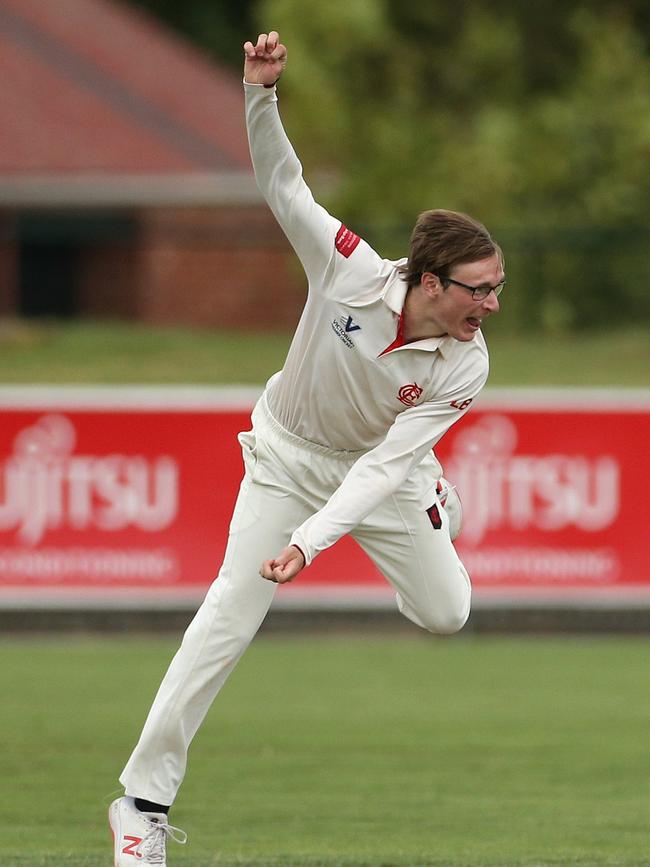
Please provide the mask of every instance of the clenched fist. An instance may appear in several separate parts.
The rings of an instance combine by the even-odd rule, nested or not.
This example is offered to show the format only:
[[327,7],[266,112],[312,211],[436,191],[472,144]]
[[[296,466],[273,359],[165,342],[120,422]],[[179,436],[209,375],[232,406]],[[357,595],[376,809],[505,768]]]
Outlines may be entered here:
[[291,545],[283,550],[278,557],[264,561],[260,570],[260,575],[264,578],[278,584],[289,582],[300,572],[305,565],[305,559],[300,549],[296,545]]
[[260,34],[255,45],[248,40],[244,45],[245,60],[244,69],[244,81],[250,84],[259,84],[269,87],[273,86],[281,76],[287,61],[287,48],[279,42],[279,34],[275,31],[271,31],[268,35],[264,33]]

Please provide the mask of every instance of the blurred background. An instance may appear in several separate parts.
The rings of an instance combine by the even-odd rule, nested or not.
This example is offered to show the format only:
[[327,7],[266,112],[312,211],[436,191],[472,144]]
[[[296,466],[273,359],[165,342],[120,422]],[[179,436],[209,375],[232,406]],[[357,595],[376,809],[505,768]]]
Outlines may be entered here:
[[280,368],[305,297],[304,275],[253,183],[243,120],[242,42],[274,27],[288,45],[289,63],[278,92],[282,116],[317,198],[386,257],[402,257],[417,213],[434,206],[464,210],[486,223],[505,251],[508,282],[499,315],[485,325],[492,363],[488,389],[437,450],[466,507],[459,549],[475,583],[475,609],[460,638],[447,641],[418,630],[397,614],[390,588],[348,538],[322,554],[295,584],[280,590],[263,630],[196,739],[175,822],[192,834],[192,845],[170,855],[176,865],[450,866],[647,865],[648,754],[650,587],[646,484],[650,471],[650,171],[650,6],[646,0],[328,0],[0,0],[0,484],[1,778],[19,781],[0,798],[2,867],[102,867],[108,854],[104,811],[179,636],[218,568],[242,466],[236,438],[267,378]]
[[[213,516],[205,535],[222,540],[240,469],[234,433],[247,423],[247,410],[268,377],[280,367],[305,297],[304,275],[253,182],[245,133],[241,90],[242,42],[273,26],[288,46],[289,64],[280,89],[281,114],[317,198],[388,258],[405,255],[415,215],[431,206],[464,210],[486,223],[505,251],[508,282],[499,316],[485,324],[493,366],[486,400],[463,436],[443,441],[440,454],[462,482],[469,502],[465,540],[479,589],[528,570],[525,582],[538,586],[540,556],[546,581],[555,587],[576,581],[647,588],[637,480],[646,472],[643,451],[650,381],[650,228],[647,212],[650,190],[650,9],[640,0],[420,2],[416,0],[352,0],[314,5],[306,15],[299,0],[252,0],[236,3],[207,0],[0,0],[0,380],[2,388],[4,503],[0,510],[2,598],[24,589],[103,583],[84,559],[66,560],[73,547],[95,557],[98,546],[111,544],[114,553],[191,543],[192,519],[181,531],[183,508]],[[188,416],[202,463],[180,454],[182,438],[157,421],[157,439],[124,408],[178,409],[179,390],[192,391],[192,410],[230,409],[219,435],[222,461],[210,457],[211,428]],[[202,562],[156,561],[167,582],[208,582],[219,541]],[[530,422],[513,417],[513,401],[536,401],[534,388],[559,388]],[[208,465],[220,480],[199,505],[199,479]],[[96,456],[84,471],[85,499],[79,493],[78,453]],[[558,556],[582,558],[578,576]],[[128,463],[107,465],[118,446]],[[509,389],[508,410],[497,389]],[[27,458],[41,455],[38,473]],[[353,557],[352,574],[366,569]],[[506,567],[497,546],[511,553]],[[477,448],[486,458],[476,470]],[[595,572],[584,557],[597,557]]]
[[[256,2],[80,0],[1,0],[2,82],[0,160],[0,345],[3,380],[218,381],[234,375],[221,354],[207,362],[195,346],[196,330],[267,331],[259,369],[235,366],[240,381],[261,382],[277,368],[301,308],[304,280],[257,192],[250,173],[240,94],[242,42],[273,23],[289,47],[289,66],[280,91],[283,117],[318,199],[390,258],[404,255],[415,215],[431,206],[465,210],[486,223],[506,252],[509,286],[500,317],[489,325],[495,359],[492,385],[519,382],[647,385],[650,252],[648,219],[650,130],[649,59],[650,12],[641,0],[573,2],[436,2],[355,0],[316,5],[306,16],[298,0]],[[174,326],[156,334],[177,360],[146,357],[137,325]],[[528,364],[531,334],[550,343],[558,370]],[[112,336],[101,326],[97,357],[87,357],[85,340],[105,320],[114,320]],[[130,335],[139,352],[136,371],[125,353]],[[122,366],[105,344],[119,340]],[[575,356],[575,347],[584,348],[585,368]],[[194,329],[185,346],[181,325]]]

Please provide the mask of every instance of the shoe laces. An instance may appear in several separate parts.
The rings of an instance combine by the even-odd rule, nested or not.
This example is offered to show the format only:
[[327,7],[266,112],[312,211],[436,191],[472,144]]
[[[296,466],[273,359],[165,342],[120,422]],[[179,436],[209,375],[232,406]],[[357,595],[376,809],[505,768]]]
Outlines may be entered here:
[[166,822],[151,820],[149,829],[136,849],[136,856],[142,858],[145,864],[165,864],[165,846],[167,837],[182,845],[187,842],[187,834],[181,829]]

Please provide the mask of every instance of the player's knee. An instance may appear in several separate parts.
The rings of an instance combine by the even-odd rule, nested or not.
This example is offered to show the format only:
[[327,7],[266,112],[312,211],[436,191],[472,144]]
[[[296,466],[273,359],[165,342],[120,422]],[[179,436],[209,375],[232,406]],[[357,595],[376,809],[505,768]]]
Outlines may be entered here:
[[443,602],[439,600],[434,601],[430,606],[422,606],[412,607],[398,594],[397,598],[398,608],[403,615],[422,628],[432,633],[442,635],[449,635],[460,631],[467,621],[470,611],[470,600],[469,596]]
[[183,642],[189,646],[194,647],[207,644],[212,637],[219,635],[222,641],[228,646],[230,655],[237,658],[252,641],[258,629],[259,623],[244,616],[239,612],[225,611],[215,611],[208,605],[204,603],[188,626],[184,634]]
[[447,586],[447,592],[435,598],[432,604],[433,608],[429,631],[443,635],[458,633],[465,625],[469,617],[471,606],[471,584],[469,576],[464,566],[459,562],[459,571],[453,584]]
[[418,610],[419,624],[429,632],[440,635],[450,635],[459,632],[465,624],[469,616],[469,602],[462,601],[456,604],[439,605],[429,610]]
[[443,612],[437,611],[434,617],[430,618],[429,623],[425,626],[431,633],[442,635],[449,635],[454,634],[460,631],[468,620],[469,614],[469,606],[463,606],[462,608],[452,609]]

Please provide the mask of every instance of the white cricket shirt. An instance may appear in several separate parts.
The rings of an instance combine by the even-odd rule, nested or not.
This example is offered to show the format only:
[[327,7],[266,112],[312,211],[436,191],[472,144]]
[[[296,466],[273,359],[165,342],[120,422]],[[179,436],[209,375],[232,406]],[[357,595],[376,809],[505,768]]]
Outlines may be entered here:
[[407,260],[384,260],[367,244],[316,203],[302,176],[302,168],[280,122],[275,89],[245,83],[247,124],[252,160],[258,185],[303,265],[309,284],[307,301],[282,370],[270,379],[266,390],[267,404],[274,418],[289,432],[335,450],[367,451],[360,456],[326,505],[292,533],[291,543],[301,547],[307,562],[354,528],[400,485],[469,406],[484,385],[488,372],[488,352],[480,330],[469,343],[446,336],[401,343],[400,325],[407,287],[397,268]]

